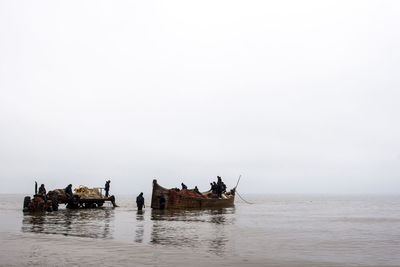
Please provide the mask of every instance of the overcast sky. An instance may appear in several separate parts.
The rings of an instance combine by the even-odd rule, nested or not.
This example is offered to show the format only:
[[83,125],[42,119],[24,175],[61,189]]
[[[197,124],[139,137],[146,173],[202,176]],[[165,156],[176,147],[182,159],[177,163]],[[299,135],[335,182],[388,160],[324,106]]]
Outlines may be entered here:
[[187,1],[28,1],[0,0],[0,193],[32,193],[35,180],[46,185],[47,189],[63,188],[70,183],[74,185],[103,186],[106,179],[111,179],[111,193],[119,194],[144,192],[150,194],[153,177],[166,187],[178,187],[183,180],[189,187],[198,186],[200,190],[208,190],[210,182],[219,174],[229,187],[233,187],[240,173],[242,177],[238,190],[243,193],[400,193],[400,1],[249,1],[217,0]]

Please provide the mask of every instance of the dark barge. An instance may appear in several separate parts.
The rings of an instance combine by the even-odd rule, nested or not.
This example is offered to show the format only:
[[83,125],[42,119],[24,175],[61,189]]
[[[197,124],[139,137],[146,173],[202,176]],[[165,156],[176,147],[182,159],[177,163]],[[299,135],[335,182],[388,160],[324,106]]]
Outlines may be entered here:
[[68,197],[65,193],[63,189],[57,189],[49,191],[46,195],[38,194],[35,186],[35,194],[32,199],[30,196],[25,196],[23,204],[23,212],[46,212],[57,211],[60,204],[66,205],[66,208],[72,209],[83,208],[90,208],[101,207],[106,202],[111,202],[114,207],[117,207],[114,196],[105,197],[102,193],[100,188],[89,188],[81,186],[75,190],[73,197]]
[[221,208],[230,207],[234,206],[235,193],[236,187],[229,192],[224,193],[221,198],[218,197],[210,191],[204,192],[199,194],[191,190],[184,189],[179,191],[175,189],[168,189],[161,186],[157,183],[157,180],[153,180],[153,187],[151,203],[151,209],[190,209],[213,208]]

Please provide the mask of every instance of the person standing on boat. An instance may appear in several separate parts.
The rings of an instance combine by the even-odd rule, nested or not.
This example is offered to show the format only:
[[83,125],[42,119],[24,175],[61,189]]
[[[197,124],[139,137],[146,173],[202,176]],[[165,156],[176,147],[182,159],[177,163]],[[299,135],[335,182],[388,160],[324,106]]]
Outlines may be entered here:
[[187,186],[183,183],[181,183],[182,189],[183,191],[183,189],[187,189]]
[[217,194],[217,187],[218,187],[216,183],[215,184],[215,180],[212,185],[212,193]]
[[194,191],[195,193],[200,194],[201,194],[200,191],[199,191],[197,186],[195,186]]
[[110,180],[108,180],[107,182],[106,180],[105,186],[104,190],[105,188],[105,196],[108,197],[109,196],[110,184]]
[[218,181],[217,182],[217,194],[220,199],[222,196],[222,187],[223,189],[222,182],[223,184],[221,177],[219,176],[217,176]]
[[143,196],[143,192],[141,192],[137,198],[136,200],[137,206],[137,207],[139,211],[142,210],[143,206],[145,209],[145,201]]
[[225,193],[226,191],[226,186],[224,182],[222,182],[222,193]]

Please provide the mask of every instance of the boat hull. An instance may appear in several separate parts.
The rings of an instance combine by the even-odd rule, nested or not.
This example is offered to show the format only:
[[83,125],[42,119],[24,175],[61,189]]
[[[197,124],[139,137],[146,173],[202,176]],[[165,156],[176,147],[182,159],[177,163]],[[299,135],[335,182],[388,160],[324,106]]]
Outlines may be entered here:
[[[207,198],[191,196],[177,193],[172,189],[167,189],[159,185],[156,180],[153,180],[153,187],[151,204],[151,208],[156,209],[192,209],[215,208],[221,208],[230,207],[234,206],[235,191],[233,188],[230,193],[230,197],[226,199],[216,198]],[[164,196],[165,200],[164,208],[160,200],[162,195]]]

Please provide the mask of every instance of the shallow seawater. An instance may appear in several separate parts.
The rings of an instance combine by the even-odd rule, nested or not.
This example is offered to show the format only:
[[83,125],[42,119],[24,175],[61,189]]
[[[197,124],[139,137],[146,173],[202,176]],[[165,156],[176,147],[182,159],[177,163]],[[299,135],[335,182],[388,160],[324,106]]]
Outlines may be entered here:
[[[247,195],[243,197],[254,204],[246,204],[238,199],[234,208],[179,211],[156,211],[147,207],[142,213],[136,210],[134,196],[117,196],[118,209],[107,205],[97,209],[68,210],[62,207],[58,212],[39,214],[23,214],[22,209],[23,195],[0,195],[0,206],[2,242],[0,255],[4,265],[24,265],[29,263],[26,258],[19,257],[16,251],[19,244],[23,245],[32,243],[32,247],[39,246],[53,246],[52,253],[58,253],[58,246],[63,243],[62,250],[86,250],[91,246],[101,247],[113,244],[119,247],[109,257],[121,260],[120,264],[124,265],[123,259],[132,253],[131,245],[148,255],[149,259],[141,264],[164,265],[161,258],[158,264],[154,263],[154,251],[161,252],[168,251],[168,259],[182,258],[182,253],[195,262],[199,257],[219,260],[227,265],[322,266],[400,266],[400,196],[377,196],[271,195]],[[14,260],[9,254],[15,253],[16,257]],[[97,255],[93,247],[93,258]],[[168,265],[174,265],[173,259]],[[177,259],[175,263],[182,263]]]

